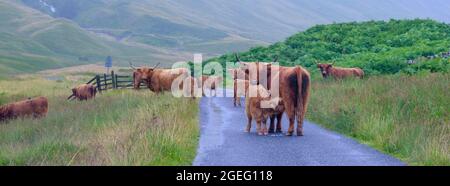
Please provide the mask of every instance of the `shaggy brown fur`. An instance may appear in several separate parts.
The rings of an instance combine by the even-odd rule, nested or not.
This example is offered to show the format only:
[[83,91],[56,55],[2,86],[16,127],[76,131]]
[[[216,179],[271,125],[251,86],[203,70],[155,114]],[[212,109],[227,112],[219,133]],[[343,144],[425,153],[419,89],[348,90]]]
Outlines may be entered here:
[[143,80],[146,82],[147,82],[149,78],[149,74],[154,70],[152,68],[142,67],[143,68],[138,68],[134,70],[133,75],[133,79],[134,85],[133,83],[134,89],[140,89],[140,85]]
[[48,111],[48,102],[47,98],[43,97],[35,97],[37,98],[30,99],[30,98],[26,100],[8,104],[0,107],[0,122],[9,121],[7,120],[15,119],[19,117],[24,117],[31,116],[35,118],[45,117]]
[[[242,70],[246,71],[250,78],[250,82],[256,82],[265,86],[271,91],[272,83],[275,82],[279,82],[279,92],[284,104],[284,108],[289,120],[289,127],[287,133],[288,137],[292,135],[294,131],[294,123],[297,118],[297,136],[303,136],[303,124],[309,98],[310,90],[310,76],[309,72],[300,66],[294,67],[288,67],[276,66],[269,63],[256,62],[252,63],[240,62]],[[267,72],[267,82],[260,82],[259,75]],[[256,69],[256,75],[249,73],[249,69]]]
[[81,101],[83,100],[87,100],[95,98],[97,92],[96,88],[92,85],[88,84],[82,84],[72,89],[73,96],[79,100]]
[[321,72],[323,78],[327,78],[327,77],[331,76],[335,79],[341,79],[349,77],[358,77],[362,79],[364,75],[364,71],[362,69],[358,68],[345,68],[335,67],[331,64],[318,64],[317,66]]
[[[246,93],[246,112],[248,120],[247,126],[245,130],[246,132],[250,132],[252,120],[255,119],[257,126],[256,132],[260,135],[268,135],[267,125],[266,127],[267,122],[267,118],[270,117],[280,110],[283,106],[281,102],[281,98],[279,97],[272,98],[269,91],[265,89],[262,85],[250,85],[248,90]],[[263,100],[267,105],[263,106]],[[249,93],[253,91],[255,92],[253,94]]]

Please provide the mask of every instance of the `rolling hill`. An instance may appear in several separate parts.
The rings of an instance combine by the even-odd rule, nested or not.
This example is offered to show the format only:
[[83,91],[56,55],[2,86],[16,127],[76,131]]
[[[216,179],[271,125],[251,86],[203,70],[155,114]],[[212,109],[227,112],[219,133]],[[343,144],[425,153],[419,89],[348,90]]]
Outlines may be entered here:
[[[337,66],[360,67],[368,74],[393,74],[402,71],[410,73],[414,73],[421,70],[425,70],[433,72],[446,72],[450,70],[450,57],[441,54],[450,52],[450,24],[441,23],[431,20],[415,19],[413,20],[401,20],[379,21],[357,22],[322,25],[315,26],[303,32],[300,32],[286,39],[285,41],[276,43],[267,47],[256,47],[239,54],[242,61],[272,61],[277,55],[281,64],[286,66],[299,65],[315,68],[315,61],[328,62],[335,61]],[[229,53],[220,57],[209,59],[209,62],[214,61],[223,62],[235,62],[235,57],[233,53]],[[406,60],[416,60],[415,64],[408,65]],[[436,56],[432,59],[426,59],[431,56]]]
[[45,69],[54,68],[99,62],[104,60],[106,56],[111,55],[114,57],[116,63],[124,65],[131,61],[150,64],[163,60],[165,61],[182,59],[183,52],[178,52],[173,56],[174,52],[144,45],[118,42],[95,34],[79,27],[75,22],[65,19],[54,18],[14,1],[0,1],[0,76],[5,76],[16,73],[27,72],[33,72]]

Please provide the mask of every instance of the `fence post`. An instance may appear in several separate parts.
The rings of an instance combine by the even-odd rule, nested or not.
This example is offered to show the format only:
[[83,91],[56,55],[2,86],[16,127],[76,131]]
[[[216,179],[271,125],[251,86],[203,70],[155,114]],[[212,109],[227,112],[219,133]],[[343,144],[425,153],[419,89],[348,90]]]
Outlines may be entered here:
[[102,89],[101,88],[100,76],[98,75],[96,75],[95,80],[96,78],[96,83],[98,91],[101,93]]
[[111,72],[112,85],[114,86],[111,88],[116,89],[117,88],[116,83],[115,75],[113,69]]
[[105,90],[109,89],[108,88],[107,83],[107,77],[105,76],[107,76],[105,72],[104,76],[103,80],[104,79]]

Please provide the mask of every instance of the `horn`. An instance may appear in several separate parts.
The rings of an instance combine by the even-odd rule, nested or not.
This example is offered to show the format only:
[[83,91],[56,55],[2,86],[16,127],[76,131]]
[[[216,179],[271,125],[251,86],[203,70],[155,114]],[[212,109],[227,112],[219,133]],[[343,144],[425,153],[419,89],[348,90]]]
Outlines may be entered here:
[[159,63],[157,64],[152,68],[155,69],[161,64]]
[[137,70],[136,69],[131,62],[129,62],[130,66],[133,70]]
[[332,65],[333,67],[336,62],[334,59],[331,65]]
[[273,62],[277,62],[279,57],[277,56],[279,55],[275,56],[275,58]]
[[237,62],[240,62],[241,61],[237,53],[235,53],[235,55]]

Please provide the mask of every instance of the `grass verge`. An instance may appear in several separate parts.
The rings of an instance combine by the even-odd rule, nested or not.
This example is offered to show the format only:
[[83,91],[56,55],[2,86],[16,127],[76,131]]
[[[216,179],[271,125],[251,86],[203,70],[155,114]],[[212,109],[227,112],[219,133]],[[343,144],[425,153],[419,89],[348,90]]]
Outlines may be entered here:
[[450,74],[432,74],[426,73],[413,76],[401,75],[380,76],[372,77],[363,80],[355,79],[350,79],[343,81],[316,80],[312,85],[312,91],[307,118],[328,128],[345,134],[384,152],[395,156],[411,165],[450,165],[450,103],[449,88]]

